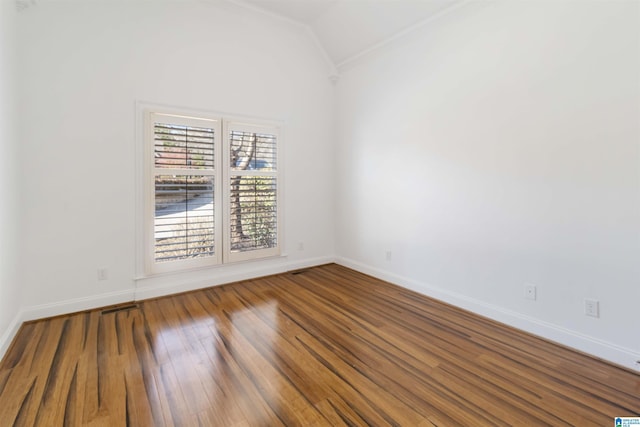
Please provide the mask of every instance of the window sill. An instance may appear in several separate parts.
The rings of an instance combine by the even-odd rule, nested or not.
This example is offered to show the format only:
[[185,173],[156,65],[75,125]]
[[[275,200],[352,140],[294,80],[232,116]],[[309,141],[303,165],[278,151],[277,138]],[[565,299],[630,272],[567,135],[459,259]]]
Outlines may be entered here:
[[288,259],[288,253],[283,253],[281,254],[255,259],[239,261],[229,262],[221,264],[199,267],[159,273],[148,273],[136,275],[133,279],[136,283],[160,278],[189,275],[196,275],[200,272],[211,270],[218,270],[226,268],[231,268],[235,266],[253,264],[257,264],[274,260],[284,259]]

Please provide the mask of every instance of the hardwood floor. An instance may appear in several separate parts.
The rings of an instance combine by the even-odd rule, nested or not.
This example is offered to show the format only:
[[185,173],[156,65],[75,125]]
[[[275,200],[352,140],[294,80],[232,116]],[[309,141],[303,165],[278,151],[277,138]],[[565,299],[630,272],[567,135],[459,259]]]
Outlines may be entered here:
[[614,416],[640,416],[640,376],[420,295],[336,265],[326,265],[297,273],[289,273],[148,301],[117,311],[93,311],[24,324],[0,366],[0,426],[273,426],[362,426],[366,425],[433,426],[518,426],[535,425],[612,426]]

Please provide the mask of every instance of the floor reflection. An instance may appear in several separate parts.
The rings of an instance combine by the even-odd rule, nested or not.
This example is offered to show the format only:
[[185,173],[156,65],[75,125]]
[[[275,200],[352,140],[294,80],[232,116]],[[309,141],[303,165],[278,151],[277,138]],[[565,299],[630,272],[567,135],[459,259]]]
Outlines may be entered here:
[[[163,388],[169,399],[170,414],[181,414],[174,423],[198,422],[202,424],[214,419],[216,425],[230,425],[248,422],[252,425],[264,425],[278,411],[282,379],[278,373],[276,349],[280,338],[279,332],[278,300],[268,299],[250,306],[244,304],[242,295],[235,292],[228,292],[223,288],[215,288],[193,294],[187,294],[178,300],[159,300],[148,303],[158,305],[153,312],[161,313],[161,318],[149,319],[154,352],[157,356],[158,366],[153,379],[156,387]],[[193,419],[184,419],[184,413],[192,414]]]

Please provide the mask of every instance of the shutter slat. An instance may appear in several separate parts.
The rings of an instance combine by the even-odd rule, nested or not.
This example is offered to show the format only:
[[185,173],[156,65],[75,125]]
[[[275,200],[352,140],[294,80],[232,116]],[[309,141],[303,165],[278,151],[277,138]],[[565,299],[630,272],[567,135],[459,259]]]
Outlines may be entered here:
[[154,129],[155,133],[154,138],[155,168],[173,168],[180,167],[190,169],[214,169],[215,160],[214,153],[215,133],[213,129],[203,128],[192,126],[184,126],[156,123]]
[[181,175],[174,176],[164,175],[157,175],[155,196],[156,202],[156,212],[154,229],[155,245],[155,262],[161,262],[214,256],[214,215],[213,196],[214,180],[213,176]]
[[231,200],[230,236],[231,240],[230,244],[232,252],[244,252],[262,249],[273,248],[277,246],[277,224],[276,187],[277,179],[272,176],[235,176],[230,178]]
[[274,135],[270,135],[258,133],[235,131],[231,131],[230,136],[231,150],[231,165],[233,170],[267,170],[271,171],[276,170],[277,165],[276,138]]

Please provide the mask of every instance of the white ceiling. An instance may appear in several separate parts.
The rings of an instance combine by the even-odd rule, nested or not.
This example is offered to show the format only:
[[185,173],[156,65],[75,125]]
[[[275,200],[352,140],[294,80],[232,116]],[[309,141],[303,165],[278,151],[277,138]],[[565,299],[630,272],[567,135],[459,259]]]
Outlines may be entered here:
[[409,28],[431,18],[449,8],[463,2],[463,0],[242,0],[241,2],[270,13],[275,14],[309,27],[334,65],[338,66]]

